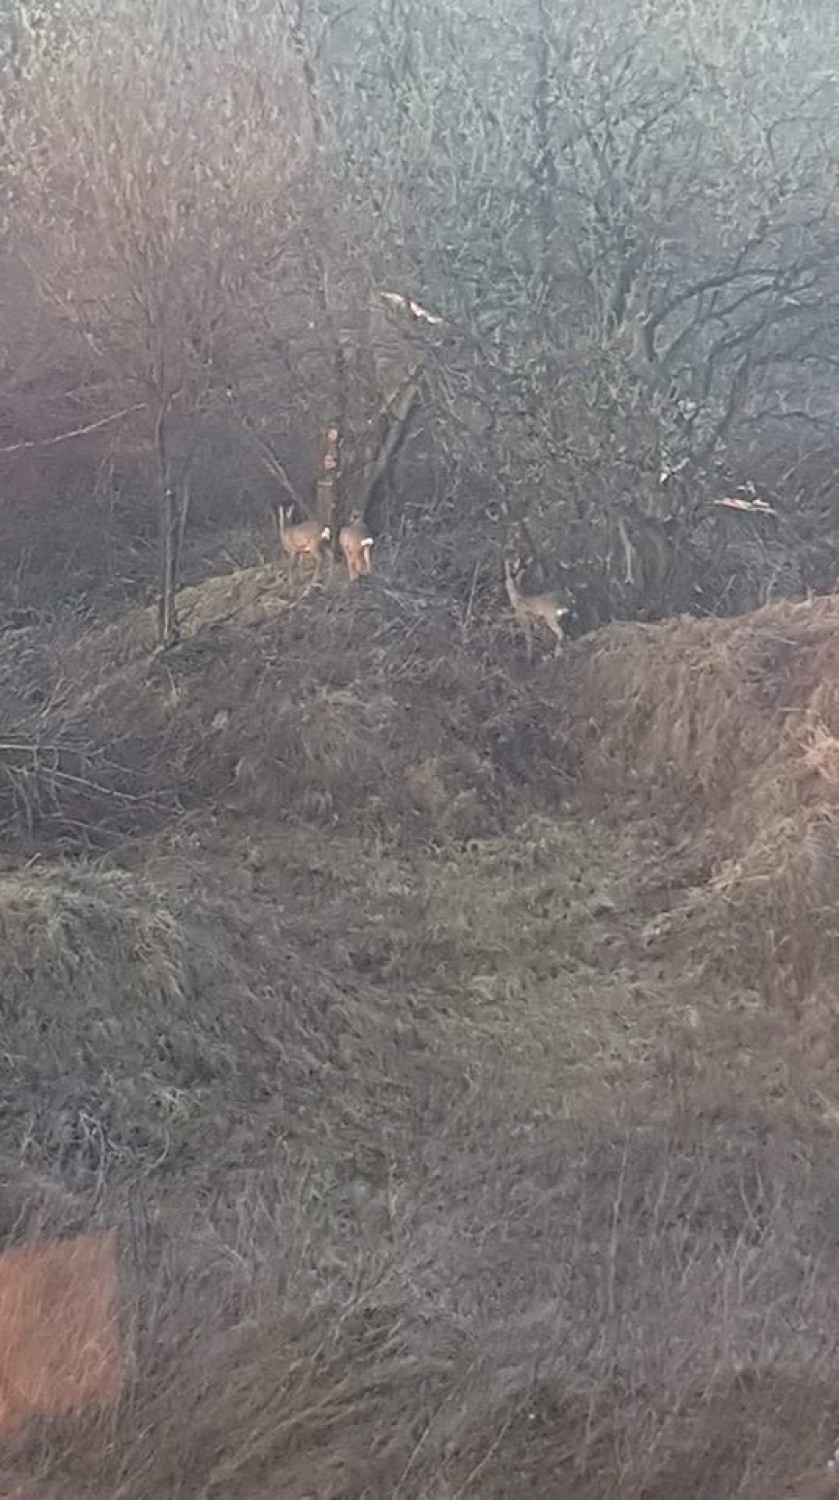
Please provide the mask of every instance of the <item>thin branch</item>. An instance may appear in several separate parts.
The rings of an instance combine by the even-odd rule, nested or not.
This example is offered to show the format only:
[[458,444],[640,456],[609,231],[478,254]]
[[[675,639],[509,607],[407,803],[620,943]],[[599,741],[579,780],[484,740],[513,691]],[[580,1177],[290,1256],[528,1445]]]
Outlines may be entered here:
[[279,458],[270,442],[258,429],[238,398],[232,386],[228,385],[225,391],[226,399],[233,409],[237,419],[244,430],[257,446],[263,465],[280,484],[300,513],[305,514],[306,508],[284,465]]
[[390,421],[382,442],[377,452],[368,475],[352,509],[363,518],[373,493],[392,463],[406,433],[408,421],[419,398],[422,374],[418,369],[413,371],[396,397],[386,408]]
[[144,401],[122,409],[103,418],[64,433],[43,440],[26,440],[0,447],[0,454],[8,454],[19,451],[54,446],[63,442],[92,433],[127,416],[147,408],[148,403]]

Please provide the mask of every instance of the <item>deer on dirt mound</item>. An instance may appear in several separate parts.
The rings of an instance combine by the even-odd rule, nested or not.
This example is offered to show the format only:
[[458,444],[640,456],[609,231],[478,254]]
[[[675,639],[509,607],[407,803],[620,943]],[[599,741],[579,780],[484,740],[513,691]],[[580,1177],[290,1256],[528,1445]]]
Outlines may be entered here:
[[312,581],[316,581],[320,574],[326,549],[332,537],[331,528],[317,521],[310,520],[298,523],[292,523],[293,508],[285,509],[281,505],[275,510],[281,546],[290,560],[292,572],[296,571],[299,562],[304,556],[315,560],[315,568]]
[[372,573],[372,551],[374,544],[374,539],[359,521],[352,521],[340,530],[338,540],[340,550],[346,562],[351,583],[358,578]]
[[541,623],[554,634],[556,641],[554,656],[558,656],[562,648],[565,638],[562,622],[569,613],[569,609],[561,604],[557,595],[551,592],[525,596],[519,589],[518,580],[522,571],[522,562],[504,556],[505,589],[515,618],[525,637],[528,661],[532,660],[534,624]]

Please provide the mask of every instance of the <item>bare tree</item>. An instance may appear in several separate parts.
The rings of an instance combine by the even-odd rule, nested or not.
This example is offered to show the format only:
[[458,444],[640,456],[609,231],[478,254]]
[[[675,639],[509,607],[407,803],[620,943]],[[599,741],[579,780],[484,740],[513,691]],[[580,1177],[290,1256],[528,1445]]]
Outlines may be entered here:
[[138,8],[129,1],[66,0],[55,31],[46,26],[29,37],[9,122],[6,161],[17,244],[38,294],[76,334],[89,373],[88,406],[141,404],[132,438],[146,449],[159,523],[160,599],[159,634],[164,645],[174,640],[179,471],[186,461],[194,416],[215,397],[217,363],[242,358],[243,330],[256,325],[276,284],[291,240],[306,151],[306,117],[300,113],[300,71],[286,50],[283,29],[266,16],[245,17],[238,6],[221,2],[207,15],[158,0]]
[[[75,335],[87,370],[87,420],[140,404],[131,437],[148,451],[160,524],[162,639],[172,638],[177,494],[198,414],[246,427],[279,485],[305,502],[284,464],[283,435],[304,435],[313,453],[337,430],[340,458],[320,496],[333,524],[387,477],[409,416],[425,392],[425,446],[397,521],[416,537],[423,568],[457,585],[479,569],[497,586],[499,547],[507,540],[563,560],[590,601],[589,616],[660,611],[735,597],[725,578],[738,528],[766,526],[766,512],[738,516],[710,504],[770,446],[794,448],[783,473],[798,462],[805,432],[827,447],[832,419],[833,328],[839,313],[836,264],[839,83],[824,59],[839,39],[839,17],[813,0],[744,0],[734,11],[720,0],[604,1],[594,17],[586,0],[430,0],[286,1],[183,0],[16,0],[30,22],[14,30],[14,83],[7,94],[6,179],[10,226],[42,299]],[[430,309],[433,317],[401,316],[399,306]]]
[[690,578],[674,566],[706,519],[720,464],[734,464],[759,433],[797,410],[809,422],[828,416],[832,329],[839,309],[836,263],[839,90],[835,73],[826,63],[839,23],[827,7],[752,0],[735,8],[689,0],[640,7],[609,0],[594,15],[585,1],[475,0],[462,8],[371,0],[336,59],[342,129],[375,210],[376,254],[421,298],[444,313],[449,337],[434,340],[433,377],[439,436],[472,483],[461,488],[464,524],[529,528],[602,575],[605,612],[645,595],[652,610],[678,606]]
[[[340,51],[348,18],[321,8],[317,0],[294,0],[283,8],[289,49],[301,79],[300,108],[305,124],[305,190],[295,204],[295,237],[256,334],[260,353],[247,361],[237,382],[232,405],[275,479],[298,510],[310,510],[331,527],[335,541],[344,522],[367,507],[389,475],[415,401],[405,404],[404,389],[416,377],[417,355],[410,328],[392,313],[384,299],[369,218],[369,204],[342,136],[326,62],[334,48]],[[311,497],[299,493],[281,459],[283,437],[304,434],[314,470]]]

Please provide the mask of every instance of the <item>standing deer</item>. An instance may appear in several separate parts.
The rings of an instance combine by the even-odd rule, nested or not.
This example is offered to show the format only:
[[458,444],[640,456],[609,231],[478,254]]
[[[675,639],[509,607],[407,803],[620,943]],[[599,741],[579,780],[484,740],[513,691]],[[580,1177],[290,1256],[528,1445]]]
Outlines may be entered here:
[[320,574],[326,547],[330,541],[332,535],[330,527],[316,521],[308,521],[292,524],[293,508],[286,510],[279,505],[276,514],[281,546],[290,560],[293,573],[303,555],[315,559],[315,569],[312,582],[316,581]]
[[357,522],[351,522],[340,530],[338,539],[340,548],[348,567],[350,582],[372,573],[372,550],[375,539]]
[[516,620],[525,635],[528,661],[532,661],[532,640],[534,623],[541,621],[556,637],[555,657],[559,655],[565,638],[561,621],[569,614],[569,609],[561,605],[555,593],[545,593],[534,595],[523,595],[519,589],[518,581],[522,568],[521,562],[511,563],[510,558],[504,557],[505,586],[508,598]]

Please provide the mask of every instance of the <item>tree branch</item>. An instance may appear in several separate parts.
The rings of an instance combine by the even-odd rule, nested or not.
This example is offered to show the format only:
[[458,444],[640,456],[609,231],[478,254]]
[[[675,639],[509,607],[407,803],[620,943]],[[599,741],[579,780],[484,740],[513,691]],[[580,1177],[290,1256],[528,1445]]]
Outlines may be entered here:
[[20,451],[54,446],[77,437],[84,436],[101,429],[130,415],[148,408],[148,402],[139,402],[120,410],[105,417],[63,433],[41,440],[25,440],[0,447],[0,454],[9,454]]

